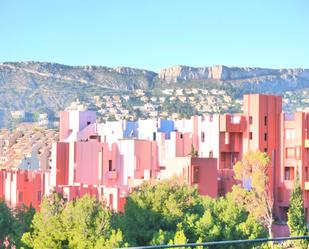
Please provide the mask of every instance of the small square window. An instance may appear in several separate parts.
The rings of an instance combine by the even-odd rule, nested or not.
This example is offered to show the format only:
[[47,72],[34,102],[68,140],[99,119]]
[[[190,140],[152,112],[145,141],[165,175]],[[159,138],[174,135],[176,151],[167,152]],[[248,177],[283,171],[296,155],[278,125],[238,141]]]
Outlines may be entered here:
[[252,140],[253,136],[252,132],[249,132],[249,140]]
[[109,171],[112,171],[112,160],[109,160]]
[[209,158],[212,158],[213,156],[213,151],[209,151]]
[[267,141],[268,138],[267,133],[264,133],[264,141]]
[[251,116],[249,116],[249,124],[251,125],[253,122],[253,117]]
[[205,133],[203,131],[201,134],[201,142],[205,142]]

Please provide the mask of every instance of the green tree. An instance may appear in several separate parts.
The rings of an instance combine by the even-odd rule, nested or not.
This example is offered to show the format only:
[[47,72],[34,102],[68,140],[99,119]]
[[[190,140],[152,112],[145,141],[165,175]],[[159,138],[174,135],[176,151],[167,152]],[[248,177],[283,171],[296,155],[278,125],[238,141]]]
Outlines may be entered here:
[[[306,221],[305,217],[305,213],[303,199],[303,195],[299,180],[298,174],[297,173],[293,188],[290,198],[290,205],[288,213],[288,224],[290,231],[291,236],[303,236],[308,235],[308,230]],[[300,241],[294,241],[294,244],[296,248],[308,248],[308,241],[304,240]]]
[[269,180],[270,160],[269,156],[265,153],[258,151],[247,151],[243,156],[243,160],[236,163],[234,167],[235,174],[235,178],[243,182],[244,189],[239,186],[234,186],[234,191],[238,193],[239,201],[243,203],[249,212],[267,228],[269,238],[273,238],[272,231],[272,225],[274,220],[273,215],[273,194],[270,188],[271,188]]
[[97,244],[97,247],[104,247],[106,243],[110,243],[109,240],[110,236],[113,236],[113,240],[117,239],[121,242],[122,240],[120,232],[112,230],[110,223],[112,213],[106,208],[103,208],[101,203],[95,199],[87,195],[72,202],[68,203],[63,211],[62,216],[62,220],[68,242],[69,246],[75,248],[94,248]]
[[[175,233],[177,229],[177,224],[182,222],[185,216],[189,216],[192,214],[198,214],[203,212],[202,199],[195,187],[191,187],[178,178],[173,178],[173,179],[161,181],[157,184],[149,182],[145,182],[128,197],[125,206],[125,211],[120,220],[120,224],[126,240],[131,246],[140,245],[147,245],[154,242],[156,237],[157,240],[167,242],[167,239],[170,239],[170,233]],[[161,233],[157,233],[161,228]]]
[[0,248],[4,248],[4,244],[7,244],[11,248],[20,248],[25,245],[21,241],[23,233],[27,232],[31,230],[31,223],[35,210],[30,206],[29,208],[23,205],[19,206],[12,210],[5,203],[1,201],[0,204]]
[[13,234],[12,239],[13,243],[17,248],[26,247],[26,246],[22,241],[22,237],[24,233],[33,231],[32,230],[31,225],[35,212],[35,210],[32,206],[28,207],[24,205],[21,205],[13,209],[14,220],[13,225]]
[[[183,229],[182,230],[182,226],[181,223],[177,225],[177,230],[175,234],[173,239],[169,241],[169,245],[175,245],[186,244],[188,241],[188,239],[187,239]],[[184,249],[184,247],[179,247],[179,249]]]
[[168,241],[170,241],[173,237],[173,232],[170,232],[164,231],[161,229],[159,229],[159,231],[155,233],[154,234],[154,235],[150,243],[150,245],[164,245],[168,243]]
[[66,203],[60,194],[54,193],[46,198],[45,198],[41,206],[41,211],[35,214],[32,224],[33,232],[24,233],[23,241],[29,248],[75,248],[79,249],[88,248],[112,248],[124,246],[121,230],[114,230],[111,226],[111,219],[112,213],[94,198],[87,195],[79,199]]
[[[238,202],[237,193],[232,192],[223,197],[216,199],[205,198],[205,209],[204,214],[194,223],[195,231],[195,235],[196,241],[217,241],[224,240],[247,239],[253,239],[263,237],[267,234],[266,230],[259,221],[258,221],[248,212],[243,204]],[[242,247],[244,248],[251,248],[247,245]],[[241,244],[236,247],[238,248],[242,248]]]
[[7,206],[5,202],[1,201],[0,202],[0,248],[5,248],[4,244],[6,240],[7,241],[11,243],[11,239],[13,235],[13,228],[14,218],[11,211]]
[[196,188],[188,185],[179,178],[172,178],[174,179],[165,180],[155,184],[150,182],[146,182],[133,192],[127,199],[124,214],[120,216],[119,222],[126,240],[131,246],[152,244],[157,245],[170,243],[179,244],[186,242],[193,243],[199,241],[208,241],[234,239],[251,239],[265,236],[266,230],[245,208],[243,204],[238,202],[238,197],[236,193],[229,194],[225,197],[214,199],[200,196]]
[[28,247],[33,248],[62,248],[67,246],[67,239],[65,235],[65,231],[63,225],[61,221],[61,215],[63,210],[65,206],[65,201],[62,195],[57,193],[53,193],[46,197],[45,197],[41,205],[40,211],[35,214],[32,221],[32,225],[33,231],[24,233],[22,240]]

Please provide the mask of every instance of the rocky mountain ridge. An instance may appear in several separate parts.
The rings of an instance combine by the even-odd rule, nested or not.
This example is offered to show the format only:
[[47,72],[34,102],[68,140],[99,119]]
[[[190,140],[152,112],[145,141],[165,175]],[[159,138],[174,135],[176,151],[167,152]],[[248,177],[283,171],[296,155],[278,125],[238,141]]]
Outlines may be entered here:
[[309,79],[309,69],[303,69],[299,68],[295,69],[268,69],[264,68],[244,67],[228,67],[221,65],[215,65],[217,66],[206,67],[202,67],[176,66],[171,67],[167,68],[161,70],[158,76],[159,79],[170,83],[176,83],[180,81],[197,80],[217,80],[221,81],[250,79],[259,77],[272,76],[289,77],[293,77],[293,76],[302,78]]
[[77,98],[87,103],[93,101],[93,96],[102,96],[108,94],[120,94],[138,89],[160,93],[161,90],[168,88],[217,88],[228,90],[232,97],[239,98],[244,93],[252,92],[280,94],[286,91],[293,91],[309,88],[309,69],[275,69],[244,67],[228,67],[220,65],[216,66],[204,67],[175,66],[163,69],[158,73],[149,70],[126,67],[119,67],[113,68],[101,66],[71,66],[55,63],[30,61],[28,62],[8,62],[0,63],[0,125],[9,115],[10,111],[22,110],[40,113],[44,112],[55,113],[62,110]]

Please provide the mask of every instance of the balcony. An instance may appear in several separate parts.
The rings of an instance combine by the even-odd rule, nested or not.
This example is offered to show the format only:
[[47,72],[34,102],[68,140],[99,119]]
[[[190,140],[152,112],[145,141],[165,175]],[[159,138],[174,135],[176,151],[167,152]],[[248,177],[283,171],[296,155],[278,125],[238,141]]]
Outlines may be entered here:
[[309,148],[309,139],[305,139],[305,148]]
[[108,174],[108,179],[112,180],[116,180],[117,178],[117,172],[115,171],[109,171]]
[[245,122],[244,117],[240,115],[236,115],[224,114],[225,115],[220,115],[220,131],[223,132],[243,132],[245,129]]

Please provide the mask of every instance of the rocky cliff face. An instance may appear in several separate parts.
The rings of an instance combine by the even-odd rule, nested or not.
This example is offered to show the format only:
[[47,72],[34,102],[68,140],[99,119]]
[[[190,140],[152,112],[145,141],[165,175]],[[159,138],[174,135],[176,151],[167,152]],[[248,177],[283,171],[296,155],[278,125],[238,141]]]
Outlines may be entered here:
[[249,80],[251,81],[258,78],[273,77],[282,77],[283,79],[289,77],[295,77],[307,79],[309,80],[309,69],[267,69],[263,68],[239,67],[229,67],[218,65],[219,66],[203,67],[197,68],[193,67],[183,66],[176,66],[164,69],[161,70],[158,76],[159,79],[168,83],[175,83],[183,81],[206,80],[230,81],[243,80]]

